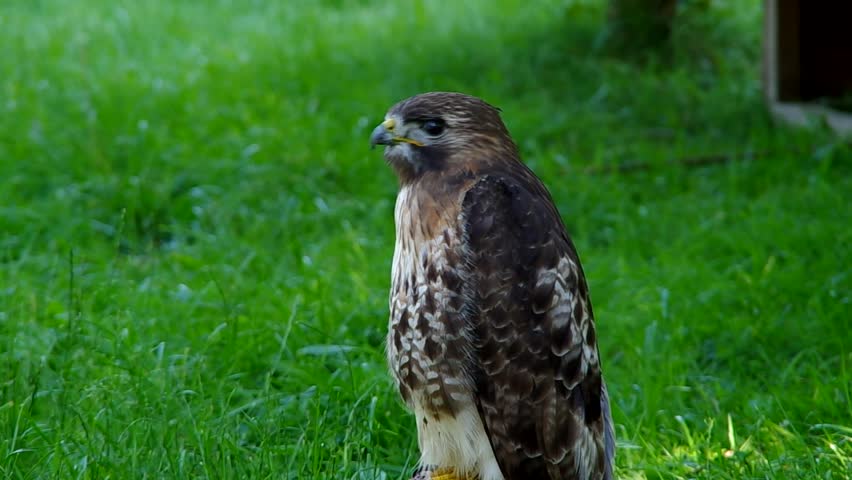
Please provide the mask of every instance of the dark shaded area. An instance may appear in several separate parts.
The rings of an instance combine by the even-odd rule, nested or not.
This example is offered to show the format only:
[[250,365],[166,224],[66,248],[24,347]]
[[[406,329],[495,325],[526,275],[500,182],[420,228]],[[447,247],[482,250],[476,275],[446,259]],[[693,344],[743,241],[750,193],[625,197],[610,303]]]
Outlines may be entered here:
[[672,31],[678,5],[678,0],[610,0],[608,14],[609,42],[611,47],[618,51],[632,51],[636,52],[646,49],[656,49],[666,45],[672,37]]
[[852,2],[837,2],[830,4],[801,2],[800,7],[800,16],[801,98],[807,100],[823,97],[837,97],[852,93],[852,30],[849,23],[852,18]]
[[[777,69],[779,76],[779,98],[783,101],[810,101],[831,98],[841,99],[852,92],[852,32],[849,27],[849,20],[852,16],[852,2],[837,2],[830,4],[787,0],[779,3],[777,24],[779,55]],[[838,103],[831,100],[827,103]],[[847,105],[846,110],[852,105]]]

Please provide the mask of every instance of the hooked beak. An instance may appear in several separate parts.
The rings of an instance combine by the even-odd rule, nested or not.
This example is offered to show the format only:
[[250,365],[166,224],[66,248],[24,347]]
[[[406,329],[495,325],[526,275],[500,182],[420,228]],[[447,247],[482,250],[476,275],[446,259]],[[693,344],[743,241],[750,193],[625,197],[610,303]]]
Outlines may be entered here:
[[386,121],[376,127],[372,132],[370,138],[370,145],[371,149],[374,149],[376,145],[390,145],[394,143],[393,134],[387,129],[385,125],[388,122]]
[[420,147],[425,145],[421,142],[405,137],[394,135],[395,122],[393,118],[389,118],[376,127],[371,134],[370,139],[370,144],[371,148],[375,148],[376,145],[393,145],[399,143],[408,143],[412,145]]

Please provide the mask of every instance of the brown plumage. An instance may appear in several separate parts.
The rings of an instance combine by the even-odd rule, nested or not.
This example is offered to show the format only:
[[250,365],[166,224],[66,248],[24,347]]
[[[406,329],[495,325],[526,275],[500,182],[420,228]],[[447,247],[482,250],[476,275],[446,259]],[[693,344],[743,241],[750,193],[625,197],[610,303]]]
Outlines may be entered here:
[[416,415],[422,467],[433,471],[452,472],[451,477],[490,480],[603,480],[613,478],[614,438],[606,389],[601,373],[592,308],[580,261],[550,195],[537,177],[520,161],[517,149],[495,108],[478,98],[456,93],[427,93],[403,100],[390,109],[384,122],[374,130],[370,143],[386,145],[385,158],[399,176],[400,186],[395,213],[397,236],[392,271],[388,360],[403,399]]

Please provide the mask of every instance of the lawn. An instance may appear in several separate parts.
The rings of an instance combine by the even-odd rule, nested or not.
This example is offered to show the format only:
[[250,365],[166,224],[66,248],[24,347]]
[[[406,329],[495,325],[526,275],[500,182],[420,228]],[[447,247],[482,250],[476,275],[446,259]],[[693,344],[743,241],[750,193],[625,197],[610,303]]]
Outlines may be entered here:
[[384,352],[396,182],[379,151],[368,150],[368,134],[394,101],[425,90],[462,90],[499,105],[525,159],[549,186],[578,247],[592,290],[602,357],[616,424],[619,479],[849,479],[852,475],[852,253],[852,149],[821,127],[800,131],[773,123],[764,110],[759,86],[760,2],[712,1],[709,11],[686,11],[670,52],[625,59],[606,52],[601,2],[555,0],[450,2],[157,0],[6,0],[0,3],[0,478],[76,478],[407,479],[417,459],[415,428],[387,375]]

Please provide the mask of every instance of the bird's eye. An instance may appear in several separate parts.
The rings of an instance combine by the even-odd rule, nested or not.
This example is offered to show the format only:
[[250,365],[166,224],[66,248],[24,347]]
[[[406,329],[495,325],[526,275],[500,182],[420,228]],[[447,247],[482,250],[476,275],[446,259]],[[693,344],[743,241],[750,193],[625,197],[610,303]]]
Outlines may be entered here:
[[437,136],[443,133],[445,128],[445,124],[443,120],[437,119],[432,119],[424,121],[421,127],[424,132],[431,136]]

